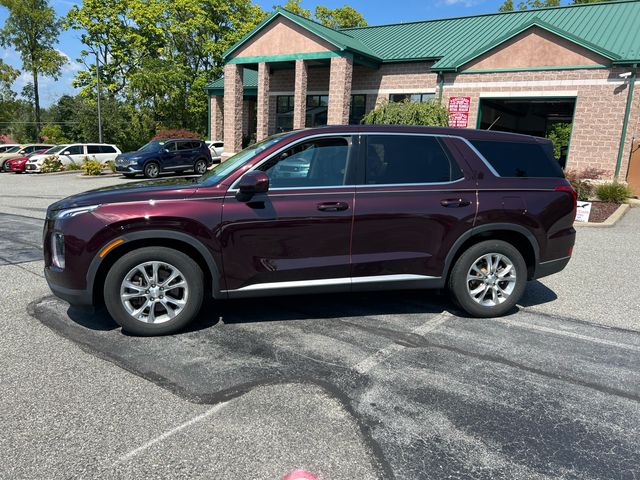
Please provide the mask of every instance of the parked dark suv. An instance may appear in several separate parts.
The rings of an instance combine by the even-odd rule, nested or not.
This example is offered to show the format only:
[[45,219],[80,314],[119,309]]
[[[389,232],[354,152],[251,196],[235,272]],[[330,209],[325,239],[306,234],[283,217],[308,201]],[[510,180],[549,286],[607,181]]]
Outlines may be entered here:
[[124,153],[117,156],[115,162],[117,172],[121,172],[128,177],[141,173],[148,178],[157,178],[161,172],[172,172],[181,173],[187,170],[192,170],[201,175],[206,172],[207,168],[213,163],[210,151],[205,142],[191,139],[171,139],[162,141],[155,140],[151,141],[136,151]]
[[[145,335],[172,333],[187,324],[199,311],[205,293],[219,299],[280,294],[318,293],[407,288],[448,288],[456,302],[473,317],[499,316],[512,309],[523,293],[527,281],[561,271],[569,261],[574,243],[575,195],[554,158],[550,141],[523,135],[461,129],[385,126],[347,126],[302,130],[274,136],[248,148],[198,178],[146,183],[100,189],[70,197],[49,206],[44,234],[45,274],[53,293],[73,304],[95,305],[104,302],[112,317],[128,332]],[[304,175],[281,166],[304,165]]]

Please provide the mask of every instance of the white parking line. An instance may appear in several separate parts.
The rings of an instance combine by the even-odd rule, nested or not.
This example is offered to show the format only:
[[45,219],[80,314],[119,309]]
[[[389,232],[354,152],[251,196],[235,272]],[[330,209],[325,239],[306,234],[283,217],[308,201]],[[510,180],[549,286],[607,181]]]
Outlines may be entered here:
[[490,318],[486,320],[490,320],[510,326],[515,326],[530,330],[538,331],[573,338],[587,341],[599,344],[637,352],[640,352],[640,346],[622,343],[618,342],[580,334],[564,330],[554,329],[554,328],[531,324],[515,320],[509,320],[498,318]]
[[[363,360],[352,368],[362,375],[366,373],[376,366],[384,361],[392,355],[406,348],[405,346],[394,343],[376,352]],[[447,312],[440,313],[441,314],[416,328],[411,331],[411,333],[423,336],[429,332],[433,331],[447,321],[452,316]]]
[[229,402],[224,402],[214,406],[210,409],[203,413],[172,429],[134,449],[122,456],[112,465],[115,466],[128,460],[152,446],[185,429],[192,425],[205,419],[218,411]]

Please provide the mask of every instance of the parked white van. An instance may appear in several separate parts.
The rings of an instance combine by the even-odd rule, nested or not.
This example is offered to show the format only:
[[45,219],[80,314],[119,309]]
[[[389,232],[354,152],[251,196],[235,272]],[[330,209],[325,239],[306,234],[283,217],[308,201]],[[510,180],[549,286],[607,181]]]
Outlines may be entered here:
[[73,163],[80,164],[87,158],[97,160],[103,163],[112,160],[114,161],[117,155],[121,153],[117,146],[110,144],[102,144],[91,143],[87,144],[73,144],[59,145],[48,150],[42,154],[31,157],[25,165],[25,172],[30,173],[35,173],[40,172],[40,168],[45,159],[52,156],[57,157],[65,166]]

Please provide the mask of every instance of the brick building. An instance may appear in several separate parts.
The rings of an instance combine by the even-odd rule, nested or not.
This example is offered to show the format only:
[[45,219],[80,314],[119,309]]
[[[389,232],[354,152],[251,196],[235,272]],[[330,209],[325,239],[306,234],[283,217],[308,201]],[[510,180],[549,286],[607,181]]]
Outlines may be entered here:
[[631,144],[640,119],[640,103],[633,93],[640,56],[640,0],[551,8],[339,30],[331,29],[280,8],[224,54],[224,77],[206,86],[210,97],[210,139],[224,139],[226,152],[238,152],[249,140],[258,140],[280,131],[326,124],[359,123],[363,115],[381,101],[440,101],[447,105],[452,97],[462,111],[452,115],[452,125],[471,128],[487,128],[545,136],[551,127],[560,123],[571,129],[570,139],[560,153],[569,168],[583,169],[593,167],[624,178],[628,168]]

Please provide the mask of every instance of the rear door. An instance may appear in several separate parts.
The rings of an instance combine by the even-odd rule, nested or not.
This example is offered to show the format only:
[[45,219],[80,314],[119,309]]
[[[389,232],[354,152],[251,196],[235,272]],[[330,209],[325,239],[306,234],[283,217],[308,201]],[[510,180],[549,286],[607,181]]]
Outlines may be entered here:
[[270,177],[270,188],[267,193],[254,195],[250,201],[240,201],[232,187],[227,194],[224,201],[221,237],[224,271],[230,296],[272,289],[293,291],[299,288],[313,288],[336,291],[350,289],[350,240],[353,216],[354,190],[352,170],[356,157],[357,146],[351,135],[332,135],[303,140],[266,160],[256,168],[265,172]]
[[472,173],[464,161],[456,157],[447,146],[447,139],[431,135],[409,134],[377,134],[363,134],[363,155],[364,171],[355,193],[355,212],[352,245],[352,274],[354,291],[363,283],[382,281],[429,281],[442,276],[445,257],[454,241],[473,226],[476,209],[476,188]]

